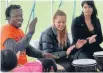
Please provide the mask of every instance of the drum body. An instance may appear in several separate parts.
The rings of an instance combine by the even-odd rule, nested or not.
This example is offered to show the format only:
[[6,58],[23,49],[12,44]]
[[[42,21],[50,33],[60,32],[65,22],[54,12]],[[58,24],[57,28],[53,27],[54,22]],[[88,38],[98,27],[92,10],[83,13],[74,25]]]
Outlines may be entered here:
[[95,52],[93,55],[95,59],[97,62],[97,68],[101,71],[103,71],[103,51],[98,51],[100,52]]
[[96,66],[97,64],[95,60],[91,59],[76,59],[78,60],[74,60],[72,63],[72,64],[75,68],[75,71],[78,72],[96,72]]

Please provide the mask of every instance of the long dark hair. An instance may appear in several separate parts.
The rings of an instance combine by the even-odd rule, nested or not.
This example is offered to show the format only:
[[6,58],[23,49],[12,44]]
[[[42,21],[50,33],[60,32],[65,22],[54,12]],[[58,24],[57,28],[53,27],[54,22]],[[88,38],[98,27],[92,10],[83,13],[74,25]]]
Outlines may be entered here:
[[[85,3],[89,5],[93,8],[93,12],[91,17],[94,18],[96,18],[98,14],[97,11],[95,4],[93,0],[89,1],[88,0],[84,0],[83,2],[82,0],[81,6],[83,7]],[[82,13],[83,15],[83,12]]]

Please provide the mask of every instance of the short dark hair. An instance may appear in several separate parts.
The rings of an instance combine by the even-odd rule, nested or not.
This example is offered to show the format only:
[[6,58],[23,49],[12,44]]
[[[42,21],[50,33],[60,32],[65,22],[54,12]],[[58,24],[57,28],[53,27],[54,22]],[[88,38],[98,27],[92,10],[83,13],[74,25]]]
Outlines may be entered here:
[[21,6],[19,5],[11,5],[6,9],[5,14],[7,20],[9,16],[10,17],[11,10],[14,9],[21,9]]
[[91,6],[93,9],[92,17],[96,17],[98,15],[97,10],[95,4],[93,0],[89,1],[88,0],[84,0],[83,2],[82,0],[81,7],[82,5],[82,8],[85,3]]
[[8,49],[4,49],[6,50],[2,50],[0,53],[1,53],[1,71],[3,72],[7,72],[11,70],[17,66],[17,59],[16,52],[15,54],[12,50]]

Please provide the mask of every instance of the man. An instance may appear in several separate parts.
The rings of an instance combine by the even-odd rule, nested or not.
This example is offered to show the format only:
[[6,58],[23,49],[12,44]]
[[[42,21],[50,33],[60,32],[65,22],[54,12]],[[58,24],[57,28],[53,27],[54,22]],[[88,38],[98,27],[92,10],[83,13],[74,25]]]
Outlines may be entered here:
[[8,48],[12,50],[16,53],[20,52],[19,58],[18,60],[18,64],[23,65],[26,63],[27,63],[27,60],[26,53],[28,56],[41,58],[47,57],[54,58],[56,57],[48,53],[44,53],[34,48],[30,45],[29,46],[30,39],[31,41],[32,35],[33,35],[35,31],[35,27],[37,22],[37,17],[31,21],[31,23],[29,25],[29,29],[27,34],[25,35],[21,29],[20,28],[22,25],[23,19],[23,15],[22,10],[20,5],[11,5],[6,9],[5,13],[7,21],[8,19],[8,24],[7,24],[2,27],[1,34],[1,50],[6,49]]

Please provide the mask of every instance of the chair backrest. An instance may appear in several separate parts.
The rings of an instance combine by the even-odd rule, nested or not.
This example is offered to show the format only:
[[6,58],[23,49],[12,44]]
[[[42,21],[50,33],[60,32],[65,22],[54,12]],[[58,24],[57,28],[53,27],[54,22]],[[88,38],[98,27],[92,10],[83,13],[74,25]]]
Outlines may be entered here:
[[31,40],[30,43],[30,45],[37,49],[39,49],[39,40]]
[[68,37],[70,41],[70,43],[71,45],[73,41],[72,37],[72,34],[70,33],[68,33]]

